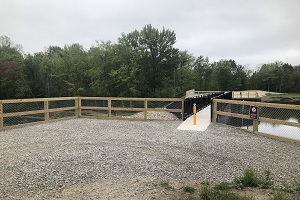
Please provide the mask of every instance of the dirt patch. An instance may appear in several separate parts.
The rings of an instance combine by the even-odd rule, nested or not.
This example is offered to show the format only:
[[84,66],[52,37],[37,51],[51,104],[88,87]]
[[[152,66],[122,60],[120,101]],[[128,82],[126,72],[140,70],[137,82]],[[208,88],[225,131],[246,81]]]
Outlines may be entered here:
[[[167,189],[160,184],[165,181],[165,180],[137,178],[123,178],[125,179],[101,180],[87,184],[78,184],[65,188],[60,191],[40,193],[39,195],[29,197],[23,197],[23,199],[36,199],[55,200],[59,199],[63,200],[92,199],[103,199],[126,200],[150,200],[154,199],[159,200],[169,200],[192,199],[200,199],[201,183],[194,180],[174,180],[168,181],[172,189]],[[274,195],[274,191],[270,189],[246,188],[247,189],[240,190],[232,189],[226,192],[233,193],[248,197],[251,197],[256,200],[270,200]],[[300,195],[294,194],[289,194],[285,193],[284,196],[287,199],[300,199]],[[187,186],[196,190],[191,193],[184,190]]]

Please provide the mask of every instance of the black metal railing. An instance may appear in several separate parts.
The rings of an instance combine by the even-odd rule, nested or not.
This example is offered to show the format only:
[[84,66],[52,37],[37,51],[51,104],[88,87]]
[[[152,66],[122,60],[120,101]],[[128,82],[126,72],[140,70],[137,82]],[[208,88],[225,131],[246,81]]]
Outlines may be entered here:
[[222,97],[220,96],[224,95],[224,92],[216,92],[218,93],[214,93],[204,94],[196,96],[185,98],[184,103],[184,116],[183,120],[185,120],[190,116],[193,114],[193,105],[196,104],[197,112],[201,110],[210,105],[211,105],[213,99],[217,97]]

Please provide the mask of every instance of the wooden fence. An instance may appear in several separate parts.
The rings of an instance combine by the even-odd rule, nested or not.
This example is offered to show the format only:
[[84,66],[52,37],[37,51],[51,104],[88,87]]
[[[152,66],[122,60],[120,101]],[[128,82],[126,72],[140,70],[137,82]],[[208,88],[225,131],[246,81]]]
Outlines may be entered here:
[[232,94],[232,99],[251,99],[260,98],[258,93],[257,91],[253,91],[249,90],[247,91],[233,91]]
[[[282,104],[266,103],[258,102],[242,101],[219,99],[213,99],[213,114],[212,121],[215,122],[226,124],[238,127],[246,128],[254,133],[259,134],[270,137],[283,140],[294,141],[300,142],[300,105],[292,105]],[[250,118],[250,109],[254,106],[257,110],[257,119]],[[272,132],[267,132],[267,131],[263,124],[271,125]],[[291,134],[294,134],[291,138]]]
[[47,98],[25,99],[0,100],[0,130],[22,126],[63,119],[76,118],[82,117],[93,118],[119,119],[134,120],[147,120],[149,112],[153,111],[156,112],[162,112],[171,113],[181,119],[183,119],[184,100],[180,98],[125,98],[103,97],[61,97],[59,98]]

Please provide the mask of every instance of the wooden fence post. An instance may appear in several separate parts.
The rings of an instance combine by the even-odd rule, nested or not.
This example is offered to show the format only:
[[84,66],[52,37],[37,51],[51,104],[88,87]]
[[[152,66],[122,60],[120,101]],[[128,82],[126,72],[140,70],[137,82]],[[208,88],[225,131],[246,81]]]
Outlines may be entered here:
[[215,123],[216,123],[217,113],[216,115],[217,109],[217,103],[214,99],[212,104],[213,108],[213,113],[211,114],[213,114],[212,118],[212,122]]
[[108,99],[108,116],[110,119],[111,115],[111,99]]
[[79,97],[75,99],[75,116],[78,118],[82,117],[81,116],[81,98]]
[[253,122],[253,133],[258,132],[259,118],[259,107],[257,107],[257,119],[254,119]]
[[3,129],[4,124],[3,121],[3,105],[1,101],[0,102],[0,130]]
[[44,111],[45,111],[44,115],[45,121],[49,121],[50,117],[49,116],[49,102],[50,101],[46,100],[44,102]]
[[148,102],[145,98],[144,103],[144,110],[145,108],[144,113],[144,120],[147,120],[147,106],[148,108],[147,102]]

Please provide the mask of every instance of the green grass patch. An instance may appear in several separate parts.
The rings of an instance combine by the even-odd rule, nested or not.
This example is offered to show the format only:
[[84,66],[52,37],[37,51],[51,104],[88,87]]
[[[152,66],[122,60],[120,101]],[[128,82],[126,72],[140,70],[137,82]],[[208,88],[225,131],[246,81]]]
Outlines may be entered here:
[[[175,188],[167,181],[163,181],[158,185],[166,190],[173,191],[172,195],[177,195],[175,199],[202,200],[254,200],[256,196],[258,197],[269,198],[270,200],[295,199],[299,199],[300,195],[300,179],[293,182],[282,183],[283,186],[279,188],[274,188],[274,183],[272,179],[272,175],[271,170],[266,170],[260,173],[252,167],[246,167],[240,177],[235,178],[233,182],[223,182],[216,184],[211,184],[207,181],[202,182],[200,186],[193,187],[189,186],[186,186],[179,190],[175,190]],[[245,187],[250,188],[243,191]],[[258,189],[249,189],[251,188],[260,188]],[[264,190],[266,189],[272,189],[270,190]],[[246,193],[249,196],[245,196]]]
[[176,189],[171,185],[170,184],[170,183],[166,181],[164,181],[160,183],[160,186],[165,189],[168,190],[173,191]]
[[184,188],[184,192],[192,194],[195,193],[196,189],[193,187],[187,186],[185,187]]
[[293,189],[296,193],[300,194],[300,178],[299,180],[295,180],[293,184]]
[[273,196],[272,200],[286,200],[287,199],[285,193],[283,191],[279,190],[275,190]]
[[254,168],[250,167],[249,167],[245,169],[242,176],[240,177],[235,178],[234,183],[236,187],[237,188],[242,189],[246,187],[258,187],[263,189],[267,189],[271,188],[274,184],[272,180],[271,179],[271,171],[266,169],[262,175],[258,175],[257,171]]
[[203,200],[252,200],[255,198],[251,197],[244,196],[234,193],[232,193],[227,191],[216,189],[215,187],[211,187],[209,184],[203,183],[200,190],[200,199]]
[[214,188],[218,190],[223,190],[224,191],[228,190],[232,188],[232,185],[230,183],[226,182],[222,182],[216,185],[215,186]]

